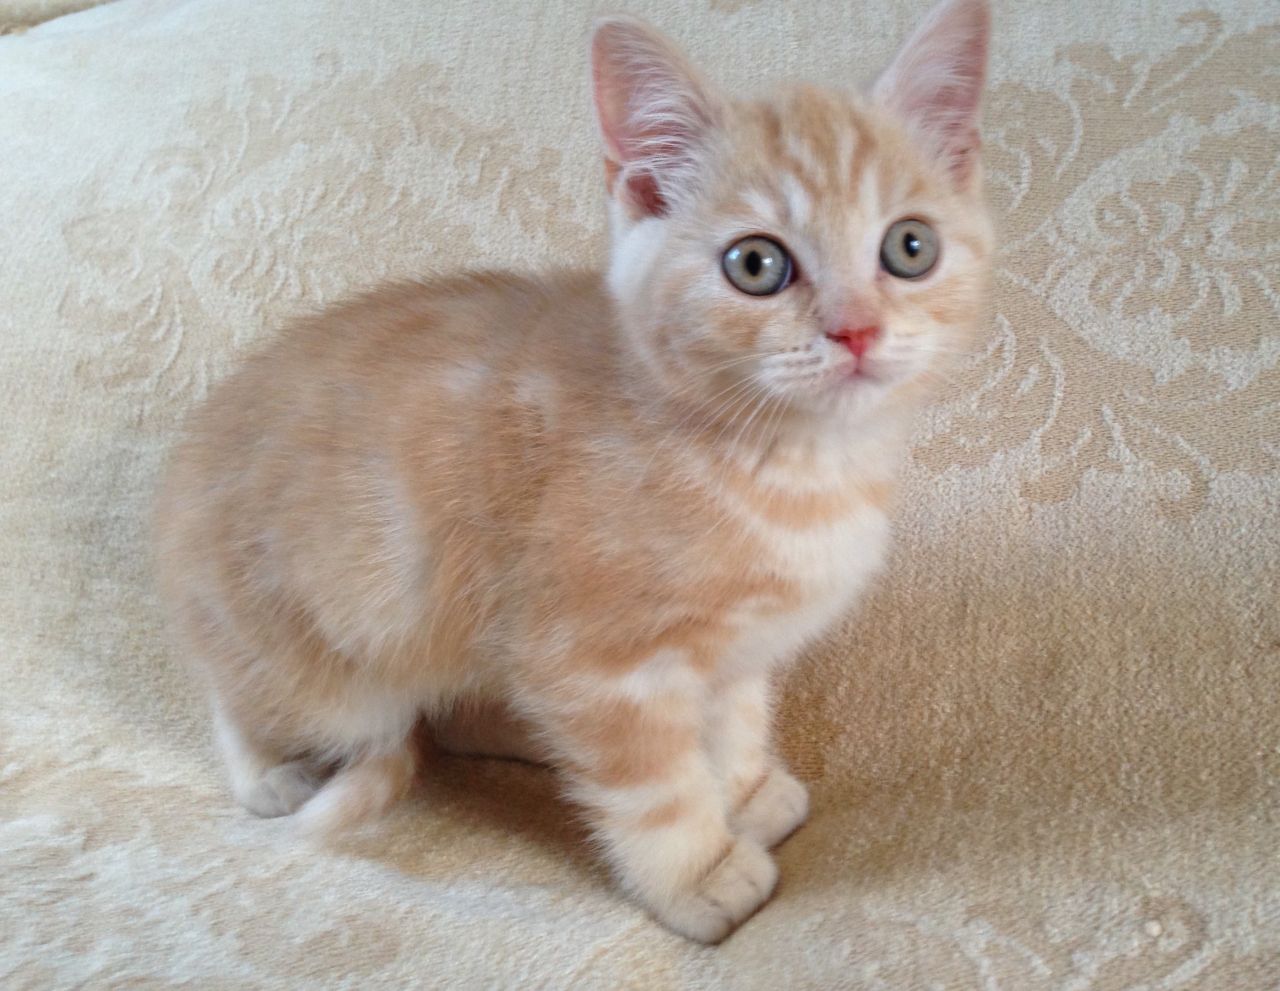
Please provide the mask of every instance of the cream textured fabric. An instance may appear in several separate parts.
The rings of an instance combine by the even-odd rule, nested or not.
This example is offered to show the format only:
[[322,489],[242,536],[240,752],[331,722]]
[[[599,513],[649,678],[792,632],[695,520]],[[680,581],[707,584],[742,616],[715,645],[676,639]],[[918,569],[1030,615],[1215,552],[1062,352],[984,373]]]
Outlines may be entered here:
[[[465,265],[534,267],[594,259],[602,246],[601,180],[583,64],[590,0],[452,5],[372,0],[121,0],[0,38],[0,465],[0,987],[266,987],[1252,989],[1280,987],[1280,160],[1280,20],[1271,1],[1000,4],[987,132],[990,185],[1005,235],[990,342],[921,427],[905,482],[894,563],[865,610],[788,677],[781,744],[814,795],[813,821],[779,852],[784,879],[776,899],[721,948],[697,948],[661,930],[610,887],[547,773],[520,765],[440,759],[392,819],[331,852],[295,844],[287,821],[257,821],[233,805],[211,747],[204,705],[166,650],[148,577],[146,522],[159,465],[183,413],[244,348],[290,315],[384,276]],[[786,75],[854,84],[886,59],[927,3],[636,2],[734,90]]]
[[104,0],[0,0],[0,34],[17,33],[33,26],[63,15],[88,8],[104,2]]

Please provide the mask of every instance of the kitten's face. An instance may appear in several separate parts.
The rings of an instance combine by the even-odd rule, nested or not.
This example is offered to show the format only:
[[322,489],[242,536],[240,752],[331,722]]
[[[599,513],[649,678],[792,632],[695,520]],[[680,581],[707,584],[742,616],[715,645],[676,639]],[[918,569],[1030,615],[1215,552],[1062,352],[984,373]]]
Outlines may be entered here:
[[689,209],[631,224],[616,241],[610,276],[641,350],[671,388],[724,398],[773,397],[793,408],[836,418],[857,417],[966,346],[982,312],[991,237],[979,198],[953,190],[946,176],[885,113],[836,95],[809,89],[795,91],[775,103],[734,107],[708,166],[712,178]]
[[665,39],[633,21],[607,21],[597,33],[595,55],[597,106],[606,143],[614,238],[608,280],[638,356],[668,390],[714,410],[761,403],[842,424],[857,419],[930,379],[928,372],[966,349],[983,313],[992,237],[977,178],[977,113],[985,62],[985,6],[952,0],[925,22],[866,100],[810,87],[796,87],[767,102],[733,103],[718,97]]

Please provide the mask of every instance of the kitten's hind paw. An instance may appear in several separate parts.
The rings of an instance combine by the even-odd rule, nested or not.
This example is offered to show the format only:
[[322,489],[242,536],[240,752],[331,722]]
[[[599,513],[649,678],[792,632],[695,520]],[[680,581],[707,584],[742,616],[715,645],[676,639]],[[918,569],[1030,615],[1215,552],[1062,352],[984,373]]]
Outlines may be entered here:
[[303,835],[322,840],[331,837],[349,827],[369,821],[381,815],[408,792],[412,784],[417,764],[416,753],[407,740],[400,748],[386,753],[363,756],[339,769],[318,793],[300,809],[296,817],[299,830]]
[[731,828],[738,834],[752,839],[766,848],[772,848],[788,837],[808,818],[809,802],[806,787],[783,768],[774,767],[769,769],[763,781],[732,819]]
[[289,815],[297,810],[317,792],[323,782],[310,766],[300,761],[291,761],[271,767],[252,779],[245,778],[234,782],[236,799],[247,809],[256,815],[267,818]]

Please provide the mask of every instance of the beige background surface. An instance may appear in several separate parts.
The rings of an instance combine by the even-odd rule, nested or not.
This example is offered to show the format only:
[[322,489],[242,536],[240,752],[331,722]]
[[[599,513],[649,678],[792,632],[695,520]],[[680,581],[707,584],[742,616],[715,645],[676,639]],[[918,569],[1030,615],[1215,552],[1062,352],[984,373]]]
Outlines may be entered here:
[[[462,265],[540,266],[594,259],[602,246],[601,188],[582,59],[591,3],[441,5],[350,0],[121,0],[0,39],[0,987],[275,987],[1256,989],[1280,987],[1280,525],[1280,18],[1266,2],[999,3],[988,129],[990,184],[1005,236],[991,338],[920,428],[909,468],[893,565],[866,610],[815,651],[788,681],[781,742],[814,793],[814,820],[780,851],[785,880],[775,901],[720,949],[695,948],[664,932],[612,891],[546,773],[515,765],[442,759],[386,825],[328,853],[296,845],[285,822],[254,821],[232,804],[212,753],[203,707],[163,645],[145,557],[146,516],[160,461],[183,413],[246,346],[292,314],[380,277]],[[850,85],[874,73],[926,3],[636,2],[736,92],[786,74]],[[32,5],[0,4],[0,25]]]
[[98,5],[106,0],[0,0],[0,34],[19,33],[31,27],[60,16]]

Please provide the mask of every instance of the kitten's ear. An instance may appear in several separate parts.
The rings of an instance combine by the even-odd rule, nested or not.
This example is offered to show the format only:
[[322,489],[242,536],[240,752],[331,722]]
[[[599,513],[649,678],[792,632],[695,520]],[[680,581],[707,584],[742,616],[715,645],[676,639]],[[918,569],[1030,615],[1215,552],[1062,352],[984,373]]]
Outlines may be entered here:
[[606,176],[610,191],[633,218],[664,215],[693,193],[699,174],[699,160],[720,115],[720,104],[701,77],[675,45],[649,25],[630,17],[611,17],[597,21],[592,42],[592,63],[595,106],[605,148]]
[[959,187],[966,187],[976,177],[980,147],[979,116],[989,48],[990,14],[987,0],[943,0],[925,19],[872,88],[873,97],[904,120],[913,131],[930,144],[932,152],[949,168]]

